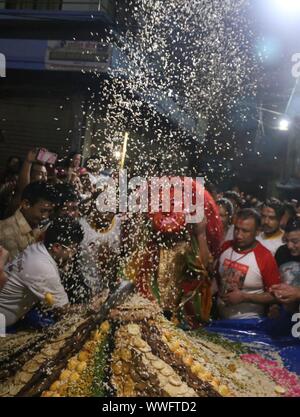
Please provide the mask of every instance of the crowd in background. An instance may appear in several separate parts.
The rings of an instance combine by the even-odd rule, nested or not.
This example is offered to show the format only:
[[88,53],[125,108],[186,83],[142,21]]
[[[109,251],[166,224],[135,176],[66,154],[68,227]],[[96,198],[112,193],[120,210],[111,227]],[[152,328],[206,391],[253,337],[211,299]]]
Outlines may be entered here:
[[[56,166],[46,165],[37,159],[38,150],[31,150],[23,162],[18,158],[9,158],[6,168],[1,175],[0,196],[0,210],[1,214],[0,227],[0,290],[0,313],[4,314],[8,326],[16,323],[38,303],[45,302],[46,295],[52,299],[51,304],[52,310],[64,311],[66,306],[92,302],[94,296],[104,288],[113,286],[121,239],[120,218],[112,213],[100,213],[95,209],[96,197],[102,190],[96,187],[98,180],[103,176],[109,175],[109,171],[102,166],[99,157],[89,157],[82,168],[82,156],[78,153],[71,154],[63,163]],[[106,281],[102,278],[101,270],[105,270]]]
[[[105,288],[114,287],[118,261],[122,254],[122,216],[111,213],[100,213],[95,209],[97,196],[102,192],[101,178],[113,175],[112,170],[107,168],[105,160],[96,154],[84,161],[80,153],[74,152],[61,163],[50,165],[38,160],[38,150],[31,150],[24,161],[17,157],[10,157],[0,177],[0,313],[5,315],[8,327],[15,326],[40,303],[45,303],[51,308],[52,314],[60,314],[76,304],[92,303],[95,296]],[[283,312],[293,312],[299,307],[300,297],[300,201],[283,201],[273,198],[262,201],[237,189],[218,193],[210,184],[208,188],[218,207],[223,229],[222,244],[214,261],[213,293],[216,303],[217,319],[237,319],[258,318],[264,316],[279,317]],[[106,270],[106,282],[103,278],[102,270]],[[199,234],[203,234],[203,227],[198,227]]]

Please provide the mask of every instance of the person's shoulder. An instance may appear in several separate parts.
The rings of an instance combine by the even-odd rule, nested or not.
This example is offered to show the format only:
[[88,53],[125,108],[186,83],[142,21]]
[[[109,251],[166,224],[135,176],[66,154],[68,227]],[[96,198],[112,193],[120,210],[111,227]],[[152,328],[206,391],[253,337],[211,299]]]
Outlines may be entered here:
[[18,234],[19,234],[15,215],[14,215],[2,220],[0,220],[0,239],[2,246],[6,242],[13,237],[13,240],[16,240]]
[[2,230],[10,229],[10,233],[11,232],[13,228],[15,232],[18,233],[21,231],[22,233],[26,233],[30,231],[31,229],[25,218],[19,209],[17,209],[14,213],[5,219],[0,221],[0,226]]
[[284,245],[279,246],[277,250],[276,251],[275,256],[279,255],[278,256],[282,255],[289,254],[289,252],[288,248],[286,244],[282,244]]
[[274,259],[274,257],[271,251],[267,248],[260,242],[257,239],[257,244],[255,248],[254,249],[255,254],[261,257],[267,258],[271,258]]
[[228,249],[233,247],[233,241],[231,240],[230,240],[223,242],[223,243],[220,250],[220,254],[223,254],[227,249],[228,251]]
[[257,235],[256,240],[260,242],[264,240],[262,232],[261,232]]
[[14,214],[4,219],[0,220],[0,227],[2,228],[6,226],[8,226],[14,223],[15,221],[16,215]]
[[281,262],[281,260],[286,258],[290,257],[290,253],[288,248],[286,244],[283,244],[277,249],[275,254],[275,258],[277,262]]
[[28,246],[23,253],[24,263],[28,268],[33,269],[37,269],[41,270],[49,269],[50,265],[54,267],[55,266],[55,262],[51,256],[42,242],[38,242]]
[[37,260],[45,257],[53,259],[52,258],[50,254],[47,250],[46,247],[43,242],[37,242],[30,245],[23,251],[27,253],[27,255],[36,257]]

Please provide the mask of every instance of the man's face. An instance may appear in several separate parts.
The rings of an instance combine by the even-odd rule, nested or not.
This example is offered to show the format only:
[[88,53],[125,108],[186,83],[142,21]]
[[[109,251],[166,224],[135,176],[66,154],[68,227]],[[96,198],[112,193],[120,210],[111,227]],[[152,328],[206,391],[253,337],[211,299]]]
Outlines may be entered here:
[[40,223],[44,220],[50,219],[49,218],[54,208],[54,204],[48,201],[44,200],[40,200],[35,204],[31,206],[29,202],[25,200],[25,201],[22,202],[21,209],[24,216],[27,221],[32,228],[34,228],[38,227]]
[[257,234],[257,229],[255,221],[253,218],[250,218],[245,220],[238,218],[237,219],[235,224],[234,233],[234,240],[235,246],[239,249],[243,250],[249,248],[254,244]]
[[300,230],[296,230],[288,233],[286,233],[285,238],[286,243],[289,250],[292,256],[300,256]]
[[275,210],[269,207],[263,207],[261,214],[263,232],[267,235],[271,236],[275,233],[280,229],[280,220],[276,216]]
[[39,181],[46,182],[48,177],[47,172],[47,170],[45,166],[37,164],[33,164],[32,169],[31,167],[30,179],[31,183]]
[[100,229],[108,227],[111,223],[115,215],[114,213],[108,212],[100,212],[95,208],[94,208],[91,213],[91,219],[95,226],[96,227]]

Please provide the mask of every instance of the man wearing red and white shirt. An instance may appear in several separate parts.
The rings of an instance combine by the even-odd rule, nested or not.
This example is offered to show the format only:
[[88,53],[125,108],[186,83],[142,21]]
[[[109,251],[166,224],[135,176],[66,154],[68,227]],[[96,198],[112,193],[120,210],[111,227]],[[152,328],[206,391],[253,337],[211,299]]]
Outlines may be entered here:
[[271,286],[280,283],[280,274],[275,260],[270,251],[256,240],[260,225],[260,216],[255,210],[249,209],[243,209],[237,215],[234,233],[234,240],[224,243],[219,261],[218,270],[220,277],[218,307],[220,317],[224,319],[239,319],[258,318],[263,316],[265,311],[265,307],[273,303],[275,299],[268,291]]

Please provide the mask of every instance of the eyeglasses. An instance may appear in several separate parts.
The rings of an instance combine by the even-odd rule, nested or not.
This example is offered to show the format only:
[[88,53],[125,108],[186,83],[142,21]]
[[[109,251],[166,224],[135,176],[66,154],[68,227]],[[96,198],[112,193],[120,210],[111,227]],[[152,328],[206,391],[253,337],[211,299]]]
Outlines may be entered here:
[[78,249],[78,245],[73,245],[67,246],[63,244],[59,244],[62,245],[60,246],[69,251],[77,251]]

